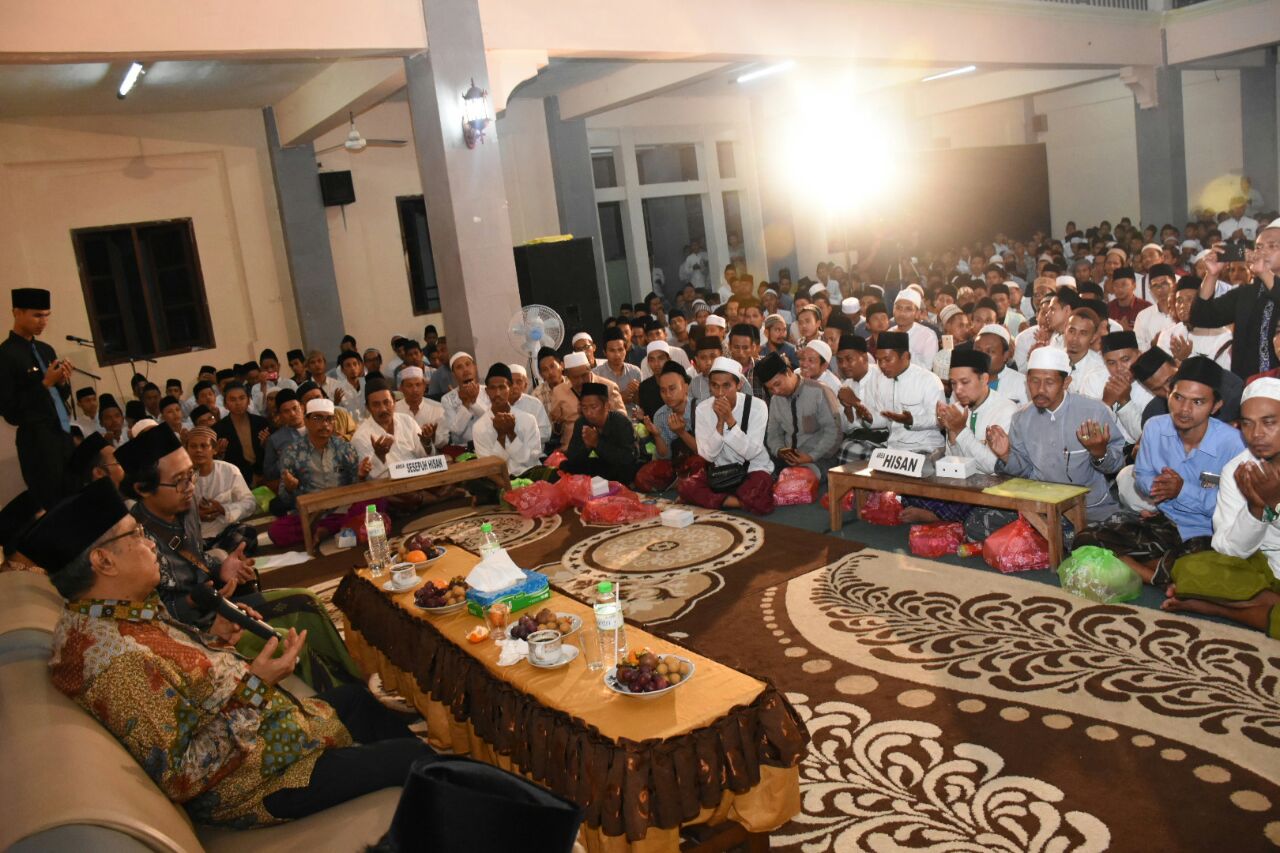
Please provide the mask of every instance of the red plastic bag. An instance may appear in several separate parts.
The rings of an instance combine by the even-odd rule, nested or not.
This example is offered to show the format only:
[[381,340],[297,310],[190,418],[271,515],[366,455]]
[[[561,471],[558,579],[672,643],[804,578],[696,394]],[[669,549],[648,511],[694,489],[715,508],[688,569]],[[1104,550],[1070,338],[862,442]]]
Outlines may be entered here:
[[953,522],[947,523],[918,524],[910,527],[909,534],[909,547],[912,554],[925,557],[937,557],[956,552],[964,537],[963,524]]
[[603,524],[620,524],[652,518],[659,515],[660,511],[656,506],[640,502],[634,495],[616,495],[597,498],[588,501],[582,509],[581,518],[584,523]]
[[579,474],[562,474],[556,486],[566,503],[581,508],[588,500],[592,499],[591,476]]
[[983,558],[988,564],[1004,573],[1008,573],[1049,568],[1048,543],[1021,515],[1017,520],[1001,528],[987,538],[983,544]]
[[901,520],[902,504],[894,492],[873,492],[867,500],[860,515],[862,520],[875,525],[891,526],[899,524]]
[[504,497],[523,517],[533,519],[557,514],[567,508],[568,502],[554,484],[540,480],[528,486],[507,492]]
[[554,469],[558,469],[560,466],[567,458],[564,452],[557,449],[547,457],[543,464]]
[[817,498],[820,482],[818,476],[808,468],[798,466],[785,468],[780,474],[773,487],[774,504],[780,506],[812,504]]
[[636,489],[642,492],[658,492],[668,490],[674,482],[676,474],[674,466],[670,460],[658,459],[647,463],[641,466],[636,473],[633,482]]
[[[841,501],[842,508],[844,512],[852,511],[854,503],[855,491],[851,491],[845,493]],[[825,509],[830,509],[830,493],[824,493],[820,500],[820,505]]]

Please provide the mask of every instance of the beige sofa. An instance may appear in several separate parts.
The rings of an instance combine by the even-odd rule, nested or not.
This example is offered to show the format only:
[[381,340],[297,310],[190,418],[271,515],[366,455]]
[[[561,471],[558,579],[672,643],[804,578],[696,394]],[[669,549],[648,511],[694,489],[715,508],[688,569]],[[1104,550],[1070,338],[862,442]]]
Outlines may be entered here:
[[63,602],[44,576],[28,573],[0,573],[0,757],[0,851],[144,851],[297,850],[356,851],[378,840],[390,824],[401,789],[385,789],[299,821],[263,829],[236,831],[194,827],[183,811],[168,800],[119,743],[78,706],[51,686],[47,668],[53,629]]

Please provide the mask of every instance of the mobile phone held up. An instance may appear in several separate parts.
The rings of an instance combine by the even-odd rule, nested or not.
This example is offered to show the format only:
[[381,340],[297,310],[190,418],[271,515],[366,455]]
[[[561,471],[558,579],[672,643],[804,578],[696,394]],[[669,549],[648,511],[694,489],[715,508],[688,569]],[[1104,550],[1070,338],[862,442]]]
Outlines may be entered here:
[[1242,242],[1229,242],[1224,244],[1223,248],[1219,251],[1219,261],[1223,263],[1240,262],[1245,260],[1246,244]]

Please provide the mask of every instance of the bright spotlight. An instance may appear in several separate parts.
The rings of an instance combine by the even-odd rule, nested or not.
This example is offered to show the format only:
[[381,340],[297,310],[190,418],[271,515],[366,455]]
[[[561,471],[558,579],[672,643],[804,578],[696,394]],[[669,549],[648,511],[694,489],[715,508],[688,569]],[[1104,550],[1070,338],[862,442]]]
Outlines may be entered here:
[[143,65],[137,62],[133,62],[127,71],[119,87],[117,97],[122,100],[129,94],[145,71]]
[[736,78],[736,82],[741,84],[789,70],[794,67],[796,63],[792,60],[788,60],[780,63],[756,69],[741,75]]
[[961,75],[971,73],[977,70],[977,65],[968,65],[938,73],[922,78],[921,82],[928,82],[937,80]]

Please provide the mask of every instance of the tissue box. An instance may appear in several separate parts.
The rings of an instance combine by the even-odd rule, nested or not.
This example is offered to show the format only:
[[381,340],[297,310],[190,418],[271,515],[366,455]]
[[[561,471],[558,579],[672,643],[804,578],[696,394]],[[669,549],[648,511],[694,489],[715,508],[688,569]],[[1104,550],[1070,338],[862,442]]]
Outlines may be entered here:
[[610,481],[598,476],[593,476],[590,481],[591,485],[592,497],[601,497],[609,494],[611,487]]
[[953,456],[946,456],[937,460],[935,467],[935,475],[944,478],[966,479],[977,473],[976,460],[967,457]]
[[475,616],[483,618],[485,609],[494,602],[505,601],[509,603],[514,613],[540,603],[549,599],[551,594],[547,577],[543,574],[523,569],[525,580],[508,588],[489,593],[483,593],[473,589],[468,590],[466,596],[467,611]]
[[677,508],[671,508],[661,512],[660,517],[662,525],[675,528],[682,528],[691,525],[695,519],[693,512],[687,509]]

